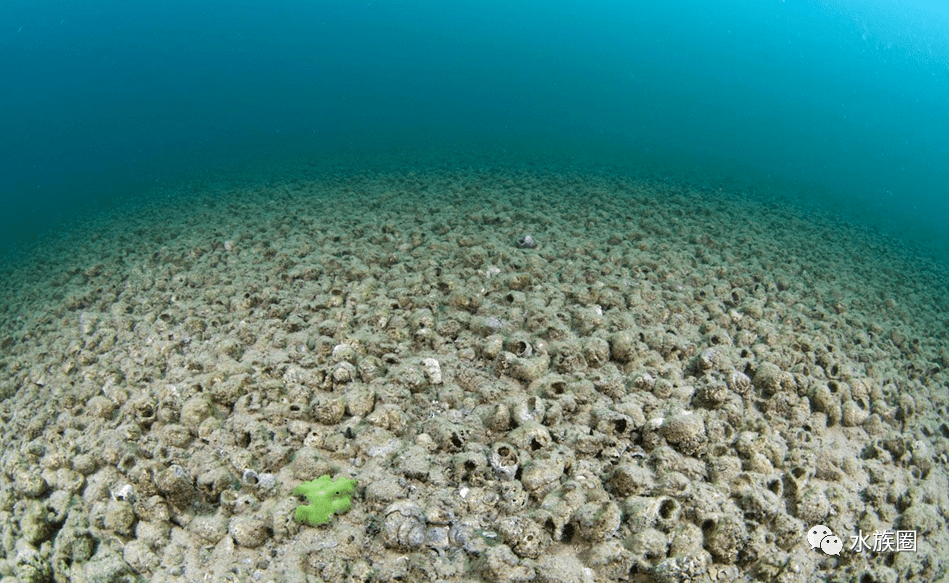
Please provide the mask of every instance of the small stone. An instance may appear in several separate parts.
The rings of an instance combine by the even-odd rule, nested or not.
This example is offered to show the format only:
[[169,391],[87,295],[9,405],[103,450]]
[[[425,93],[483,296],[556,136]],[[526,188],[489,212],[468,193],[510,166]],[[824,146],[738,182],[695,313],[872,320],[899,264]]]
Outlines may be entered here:
[[228,532],[228,528],[224,518],[219,514],[209,515],[196,516],[188,525],[188,530],[212,544],[216,544]]
[[852,400],[845,401],[841,408],[841,423],[846,427],[854,427],[862,425],[868,419],[870,414],[868,410]]
[[133,540],[124,546],[123,553],[124,560],[138,573],[143,574],[150,573],[160,566],[161,561],[157,555],[143,542],[139,540]]
[[431,464],[429,454],[425,448],[417,445],[408,448],[406,452],[399,456],[398,461],[399,468],[406,477],[426,481],[428,477]]
[[22,470],[16,473],[14,485],[16,491],[23,496],[29,498],[39,498],[49,490],[49,483],[41,476],[39,472],[33,471]]
[[345,405],[344,400],[335,395],[318,395],[313,401],[311,410],[314,419],[324,425],[334,425],[340,422],[345,414]]
[[533,491],[559,480],[563,474],[565,466],[564,460],[558,457],[536,460],[523,470],[521,481],[525,489]]
[[173,505],[181,507],[187,504],[192,498],[195,492],[192,480],[185,469],[179,465],[172,465],[156,475],[155,482],[160,491],[166,495],[168,499]]
[[106,528],[125,536],[131,535],[135,521],[135,515],[132,506],[128,501],[122,500],[110,500],[107,505],[104,517],[104,524]]
[[266,539],[269,535],[269,530],[265,521],[259,518],[252,516],[236,516],[231,519],[228,527],[228,531],[238,545],[249,548],[255,548],[260,546]]
[[29,544],[38,546],[43,542],[50,539],[56,532],[55,526],[50,520],[49,514],[44,504],[39,501],[32,500],[25,503],[26,508],[20,521],[20,530],[23,537]]
[[602,503],[598,502],[591,502],[582,506],[576,514],[580,527],[580,533],[583,538],[592,542],[604,541],[618,530],[622,519],[622,512],[615,502]]
[[661,429],[663,437],[680,451],[687,455],[695,454],[706,444],[707,438],[703,418],[693,413],[683,413],[664,420]]
[[651,488],[653,485],[652,471],[635,463],[626,463],[618,465],[613,473],[610,483],[617,491],[621,496],[641,495]]
[[441,370],[439,361],[434,358],[426,358],[422,360],[422,366],[431,385],[439,385],[443,382]]
[[482,568],[483,574],[487,580],[499,583],[517,583],[535,580],[536,575],[535,571],[529,564],[522,564],[518,558],[506,544],[497,544],[488,548],[484,554],[484,559]]
[[524,249],[532,249],[536,247],[536,243],[531,235],[525,235],[517,240],[517,247]]
[[573,555],[565,553],[543,555],[539,560],[536,568],[537,580],[541,583],[592,583],[596,580],[593,569],[584,566],[582,562]]
[[180,415],[180,421],[183,426],[196,430],[202,422],[213,414],[213,409],[209,401],[204,396],[197,396],[189,399],[182,405]]

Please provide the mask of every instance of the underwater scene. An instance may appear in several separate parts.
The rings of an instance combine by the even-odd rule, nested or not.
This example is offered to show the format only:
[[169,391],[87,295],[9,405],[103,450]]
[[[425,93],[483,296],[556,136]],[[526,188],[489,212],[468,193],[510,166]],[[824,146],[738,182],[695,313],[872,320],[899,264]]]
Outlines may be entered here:
[[949,7],[925,0],[880,3],[843,0],[513,2],[428,0],[170,4],[101,1],[14,3],[0,8],[0,209],[0,583],[139,582],[410,583],[949,582]]

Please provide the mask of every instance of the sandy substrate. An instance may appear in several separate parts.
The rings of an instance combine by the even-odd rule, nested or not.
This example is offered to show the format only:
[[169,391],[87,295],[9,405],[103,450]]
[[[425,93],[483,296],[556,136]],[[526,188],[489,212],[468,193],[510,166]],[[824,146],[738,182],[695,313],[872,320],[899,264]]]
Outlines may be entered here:
[[[949,571],[949,373],[947,273],[849,227],[772,201],[739,197],[717,188],[639,182],[620,175],[445,169],[329,175],[305,172],[286,178],[168,193],[152,209],[106,217],[57,235],[26,261],[3,272],[0,300],[0,581],[344,581],[349,582],[850,581],[945,580]],[[294,487],[325,474],[357,480],[351,510],[317,527],[296,523]],[[916,549],[852,548],[853,537],[896,530],[914,532]],[[805,533],[820,524],[842,540],[839,557],[811,548]]]

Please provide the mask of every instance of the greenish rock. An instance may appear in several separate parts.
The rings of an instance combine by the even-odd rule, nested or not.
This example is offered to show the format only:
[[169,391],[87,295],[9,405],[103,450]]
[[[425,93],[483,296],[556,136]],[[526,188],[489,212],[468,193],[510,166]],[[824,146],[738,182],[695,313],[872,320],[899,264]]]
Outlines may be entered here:
[[295,519],[314,526],[328,523],[332,514],[345,512],[351,508],[351,497],[357,484],[356,480],[342,478],[332,481],[329,475],[323,475],[317,479],[300,484],[292,494],[304,496],[310,504],[297,507],[295,513]]

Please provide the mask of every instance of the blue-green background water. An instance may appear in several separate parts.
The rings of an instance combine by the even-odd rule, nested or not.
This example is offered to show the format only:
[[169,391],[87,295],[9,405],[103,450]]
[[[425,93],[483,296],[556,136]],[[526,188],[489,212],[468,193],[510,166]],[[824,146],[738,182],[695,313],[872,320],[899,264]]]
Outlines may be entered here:
[[179,185],[195,177],[294,157],[353,159],[404,152],[489,153],[494,161],[548,158],[590,164],[641,165],[753,177],[762,188],[779,188],[944,257],[949,245],[949,10],[940,2],[773,0],[634,0],[589,2],[481,0],[206,2],[35,1],[0,5],[0,247],[5,250],[38,237],[73,216],[144,195],[153,185]]

